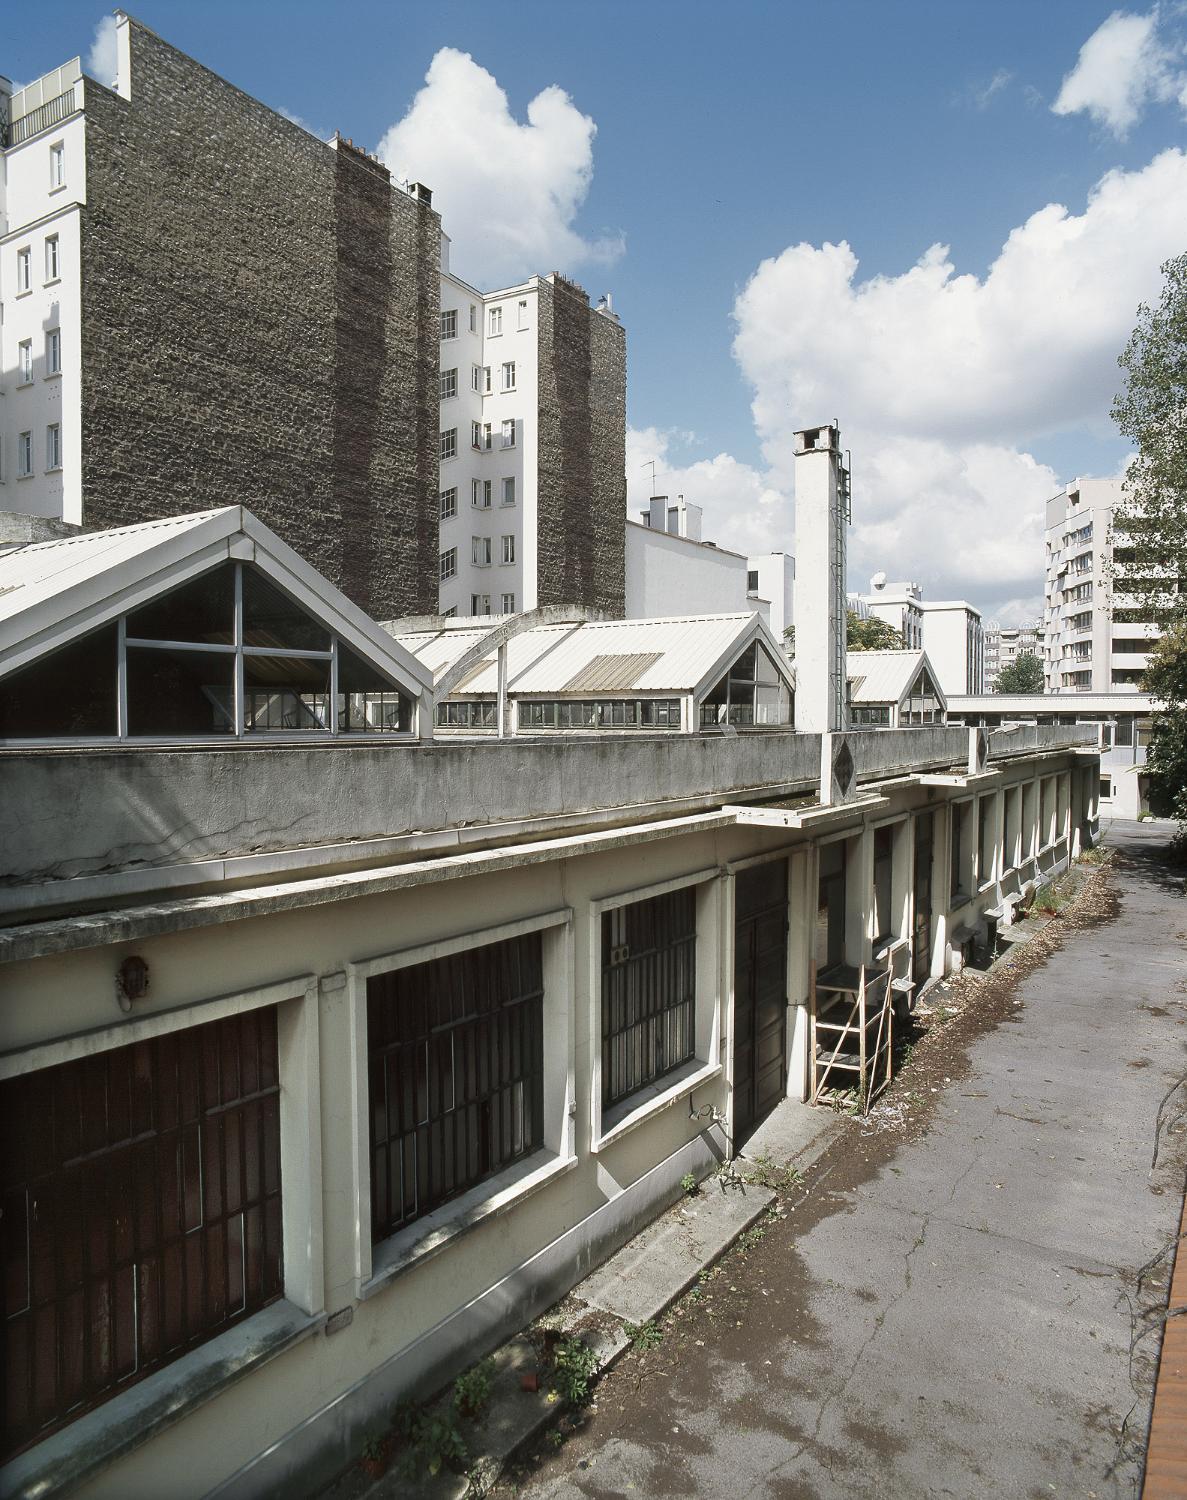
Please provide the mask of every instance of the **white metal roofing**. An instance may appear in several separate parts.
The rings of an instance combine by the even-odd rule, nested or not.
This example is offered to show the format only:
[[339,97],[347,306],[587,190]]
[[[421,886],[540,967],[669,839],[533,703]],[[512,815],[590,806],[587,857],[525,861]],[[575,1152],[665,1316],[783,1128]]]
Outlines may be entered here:
[[15,669],[224,562],[234,559],[252,562],[357,651],[417,696],[432,683],[431,675],[422,664],[243,506],[234,506],[21,546],[0,553],[0,673]]
[[1157,702],[1147,693],[1118,691],[1099,693],[1062,693],[953,695],[947,700],[951,714],[989,713],[1027,716],[1038,714],[1072,717],[1088,714],[1099,716],[1120,713],[1150,713]]
[[[598,692],[691,693],[714,683],[753,637],[761,640],[790,687],[795,679],[766,623],[753,612],[633,620],[569,622],[536,626],[508,639],[508,690],[514,694],[543,696]],[[468,630],[400,634],[397,639],[434,670],[437,678],[481,637]],[[497,693],[497,652],[494,648],[454,690],[461,696],[488,696]]]
[[942,697],[934,670],[924,650],[850,651],[847,660],[847,673],[851,686],[851,702],[858,705],[900,703],[911,687],[921,667],[926,665],[937,693]]

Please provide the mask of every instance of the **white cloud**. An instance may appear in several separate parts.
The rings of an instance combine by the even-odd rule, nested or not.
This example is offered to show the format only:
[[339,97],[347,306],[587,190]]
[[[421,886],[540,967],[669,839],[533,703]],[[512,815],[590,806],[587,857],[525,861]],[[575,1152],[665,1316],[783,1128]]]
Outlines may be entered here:
[[383,137],[377,152],[395,174],[430,186],[452,245],[451,265],[459,274],[486,287],[508,284],[532,274],[613,262],[624,250],[622,235],[586,240],[574,226],[592,181],[595,125],[557,85],[545,88],[528,104],[526,124],[513,117],[506,94],[494,77],[464,52],[444,47],[434,57],[424,83],[407,112]]
[[108,15],[101,18],[95,28],[91,46],[86,57],[85,71],[98,82],[109,87],[114,86],[118,73],[116,39],[117,25],[114,15]]
[[[1160,262],[1180,251],[1187,237],[1187,155],[1171,149],[1135,173],[1111,172],[1097,184],[1080,216],[1051,203],[1012,231],[985,277],[957,273],[946,247],[934,246],[906,273],[857,281],[858,258],[848,245],[796,245],[761,264],[735,301],[735,357],[753,389],[752,411],[768,469],[753,481],[766,493],[793,490],[793,430],[837,416],[854,455],[854,526],[850,539],[851,583],[858,588],[876,570],[919,580],[930,598],[964,594],[991,611],[1005,601],[1033,596],[1041,578],[1043,503],[1061,484],[1060,477],[1025,451],[1025,445],[1053,432],[1105,426],[1109,402],[1119,381],[1115,360],[1132,327],[1137,304],[1158,294]],[[716,541],[736,546],[726,515]],[[688,479],[686,494],[704,504]]]
[[1147,15],[1114,11],[1082,46],[1075,68],[1065,77],[1051,111],[1062,116],[1086,111],[1092,119],[1122,139],[1137,122],[1149,103],[1170,101],[1184,88],[1180,100],[1187,109],[1187,81],[1178,65],[1182,51],[1164,42],[1160,33],[1160,12],[1157,6]]

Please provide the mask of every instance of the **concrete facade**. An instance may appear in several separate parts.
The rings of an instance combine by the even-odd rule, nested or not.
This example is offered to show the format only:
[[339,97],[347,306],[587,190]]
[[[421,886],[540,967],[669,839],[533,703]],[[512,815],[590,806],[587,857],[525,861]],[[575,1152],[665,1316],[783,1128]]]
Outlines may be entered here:
[[984,628],[985,689],[993,691],[1000,671],[1016,662],[1019,656],[1030,654],[1042,662],[1044,653],[1044,632],[1041,622],[1012,627],[1004,627],[992,620]]
[[1121,479],[1078,479],[1047,502],[1044,651],[1045,691],[1053,693],[1101,693],[1138,690],[1150,648],[1161,632],[1155,623],[1143,619],[1138,599],[1115,594],[1113,564],[1113,510],[1122,497]]
[[[6,152],[8,233],[0,247],[0,290],[10,303],[23,249],[44,260],[49,230],[58,224],[59,279],[20,302],[61,325],[62,375],[35,378],[5,406],[3,507],[101,528],[248,499],[254,511],[365,609],[379,616],[436,607],[437,362],[439,222],[428,201],[391,185],[385,168],[340,140],[330,147],[222,80],[136,22],[118,20],[119,76],[114,90],[80,76],[71,85],[71,114],[22,136],[23,96],[14,96],[13,140]],[[33,432],[35,454],[52,421],[60,420],[61,471],[19,480],[6,461],[23,431]],[[4,383],[12,382],[24,326],[8,319],[3,336]],[[44,219],[52,149],[65,142],[65,179]]]

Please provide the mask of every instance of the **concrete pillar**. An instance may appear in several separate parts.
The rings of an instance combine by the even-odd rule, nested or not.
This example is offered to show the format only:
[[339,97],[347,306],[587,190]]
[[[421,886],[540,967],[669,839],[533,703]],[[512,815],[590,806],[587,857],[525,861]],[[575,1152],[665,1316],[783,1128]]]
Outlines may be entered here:
[[795,717],[797,730],[816,733],[843,731],[846,727],[846,527],[848,523],[848,473],[841,460],[839,427],[832,424],[797,432],[795,460],[797,577],[795,598],[797,687]]

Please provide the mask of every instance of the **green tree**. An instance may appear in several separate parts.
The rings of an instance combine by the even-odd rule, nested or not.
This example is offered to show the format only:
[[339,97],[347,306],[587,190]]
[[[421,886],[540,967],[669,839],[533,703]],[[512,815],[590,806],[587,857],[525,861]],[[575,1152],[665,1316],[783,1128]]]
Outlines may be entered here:
[[1154,619],[1163,624],[1183,612],[1184,595],[1179,592],[1178,579],[1187,580],[1187,252],[1163,263],[1164,286],[1157,304],[1138,306],[1137,324],[1118,362],[1125,373],[1124,388],[1113,403],[1112,416],[1120,432],[1134,443],[1137,452],[1123,483],[1123,499],[1113,512],[1115,593],[1132,596],[1133,603],[1119,603],[1113,618]]
[[1017,658],[1001,669],[993,686],[997,693],[1013,693],[1017,694],[1042,693],[1044,686],[1044,675],[1042,665],[1038,657],[1032,653],[1019,653]]
[[902,633],[883,620],[873,617],[864,620],[852,609],[847,614],[847,647],[850,652],[877,650],[902,649]]
[[1151,810],[1159,815],[1176,817],[1182,826],[1178,842],[1183,843],[1182,825],[1187,825],[1187,622],[1180,620],[1166,630],[1151,653],[1141,686],[1165,706],[1154,718],[1146,762]]

